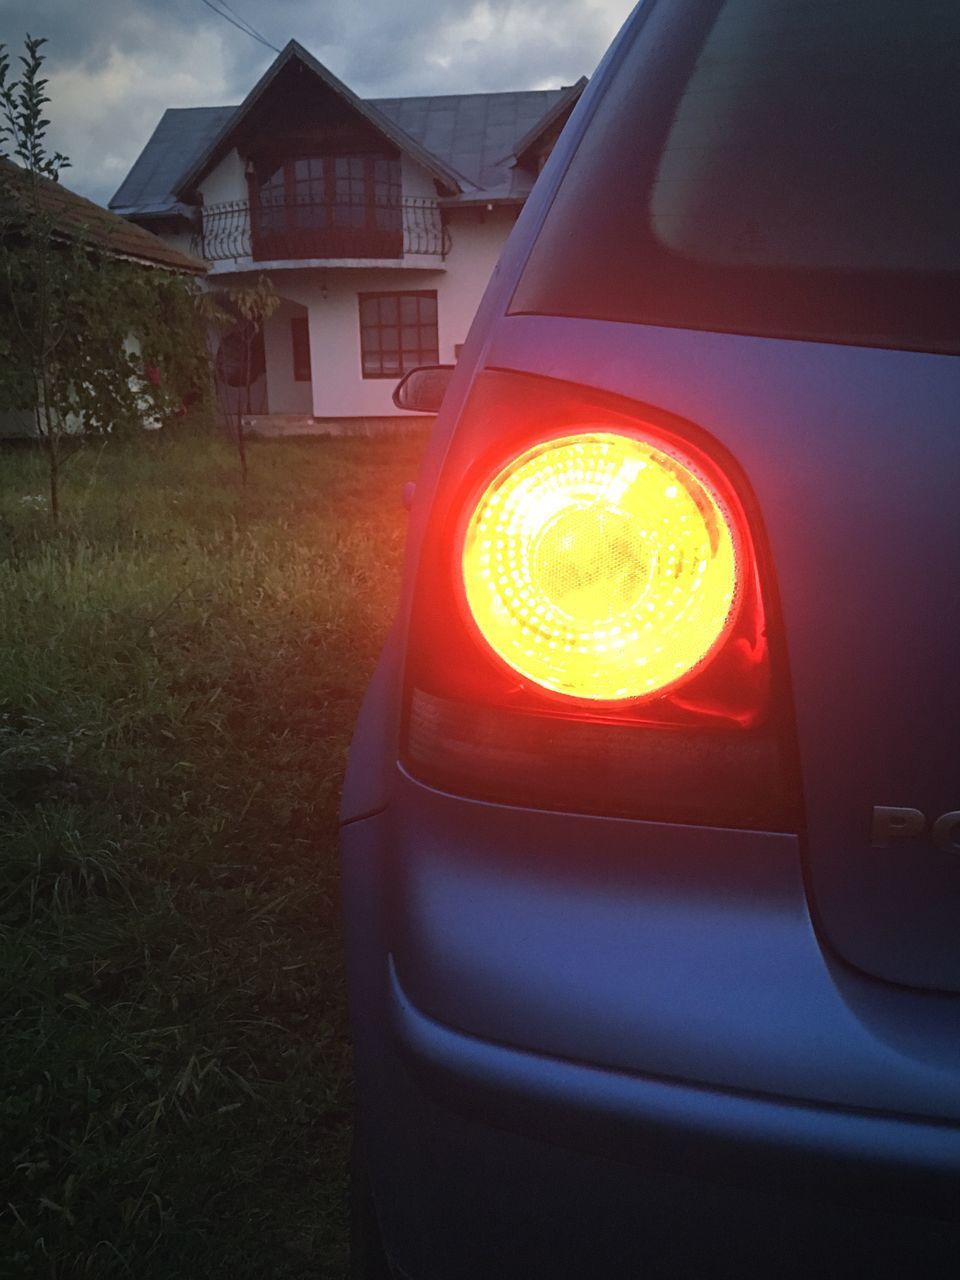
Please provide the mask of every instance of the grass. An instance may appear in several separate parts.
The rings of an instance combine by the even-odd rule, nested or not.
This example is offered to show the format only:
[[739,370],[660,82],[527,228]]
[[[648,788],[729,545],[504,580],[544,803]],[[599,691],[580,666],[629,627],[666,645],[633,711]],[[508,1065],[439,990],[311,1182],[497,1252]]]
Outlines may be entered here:
[[51,534],[44,499],[43,459],[32,453],[0,453],[0,1151],[0,1276],[181,1278],[342,1276],[346,1265],[345,1188],[350,1076],[338,931],[335,819],[342,763],[356,711],[393,607],[405,528],[400,486],[416,472],[422,437],[251,445],[251,484],[242,492],[231,450],[218,440],[158,439],[85,450],[65,472],[63,530]]

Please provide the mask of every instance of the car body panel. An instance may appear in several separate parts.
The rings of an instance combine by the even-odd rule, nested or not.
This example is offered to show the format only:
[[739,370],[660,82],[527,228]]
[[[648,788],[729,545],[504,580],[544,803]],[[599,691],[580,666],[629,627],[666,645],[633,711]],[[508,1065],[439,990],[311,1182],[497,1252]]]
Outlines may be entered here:
[[818,942],[807,908],[797,837],[539,812],[445,796],[400,775],[391,807],[389,856],[385,866],[392,908],[391,961],[410,1000],[429,1017],[469,1035],[560,1059],[771,1096],[960,1122],[955,1046],[960,1035],[960,1008],[953,998],[881,989],[831,964]]
[[960,624],[960,507],[953,498],[960,469],[960,362],[955,357],[548,317],[510,316],[493,327],[487,359],[491,365],[552,376],[621,393],[689,420],[711,433],[734,455],[749,477],[770,540],[789,656],[804,786],[813,906],[826,937],[839,953],[868,973],[904,984],[947,990],[960,989],[960,856],[932,845],[929,831],[879,850],[871,846],[871,813],[877,805],[912,806],[933,818],[960,807],[954,727],[960,718],[960,673],[952,655]]
[[429,1094],[453,1106],[474,1105],[481,1099],[487,1119],[521,1132],[564,1141],[569,1147],[636,1157],[642,1149],[644,1162],[675,1170],[691,1167],[684,1149],[688,1140],[696,1141],[698,1171],[720,1179],[730,1174],[733,1152],[753,1166],[743,1180],[756,1185],[766,1173],[776,1172],[777,1185],[821,1194],[829,1188],[848,1203],[855,1200],[875,1208],[884,1203],[902,1213],[924,1213],[955,1217],[958,1207],[948,1183],[960,1173],[960,1128],[857,1110],[821,1109],[735,1091],[708,1090],[670,1079],[597,1070],[557,1057],[531,1055],[461,1034],[428,1017],[412,1003],[392,966],[390,976],[390,1026],[408,1067]]

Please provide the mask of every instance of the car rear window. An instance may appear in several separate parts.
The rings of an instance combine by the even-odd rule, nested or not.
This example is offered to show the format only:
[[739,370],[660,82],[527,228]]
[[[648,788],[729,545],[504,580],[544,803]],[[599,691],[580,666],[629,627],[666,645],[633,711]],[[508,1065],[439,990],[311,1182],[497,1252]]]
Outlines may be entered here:
[[952,0],[649,0],[557,193],[515,296],[511,310],[950,352],[960,351],[960,2]]

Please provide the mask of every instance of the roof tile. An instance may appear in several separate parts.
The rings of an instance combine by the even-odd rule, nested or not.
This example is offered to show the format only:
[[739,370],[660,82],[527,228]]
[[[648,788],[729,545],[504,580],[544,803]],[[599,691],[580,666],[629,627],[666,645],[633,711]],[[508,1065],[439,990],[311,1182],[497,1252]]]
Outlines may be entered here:
[[[84,238],[108,256],[146,263],[181,272],[204,275],[208,266],[201,260],[180,252],[153,234],[71,191],[60,183],[45,178],[40,181],[39,202],[42,209],[52,215],[57,231],[65,238]],[[25,170],[5,157],[0,157],[0,167],[14,189],[20,188],[24,193],[21,202],[26,212],[26,192],[28,177]]]

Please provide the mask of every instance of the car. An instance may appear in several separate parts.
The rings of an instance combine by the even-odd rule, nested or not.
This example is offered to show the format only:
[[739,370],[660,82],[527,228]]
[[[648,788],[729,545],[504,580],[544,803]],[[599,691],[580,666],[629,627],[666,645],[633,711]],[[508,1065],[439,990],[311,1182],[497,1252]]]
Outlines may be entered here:
[[341,842],[347,973],[356,1067],[355,1275],[430,1280],[598,1277],[954,1276],[960,1253],[960,686],[956,648],[960,627],[960,8],[951,0],[646,0],[633,11],[570,118],[510,237],[454,371],[407,375],[398,402],[425,409],[447,383],[413,498],[401,606],[360,713],[344,783]]

